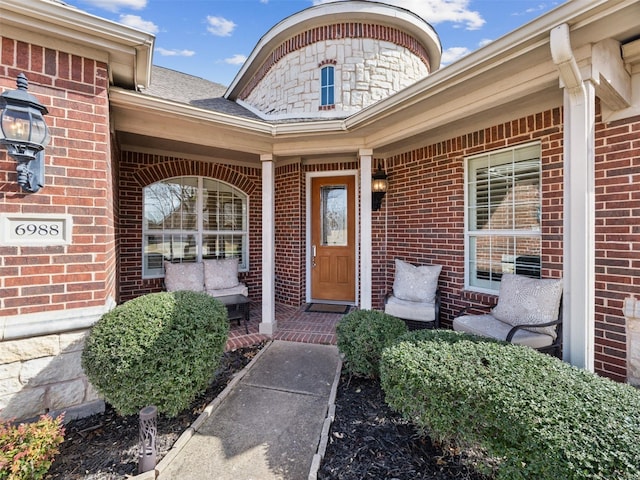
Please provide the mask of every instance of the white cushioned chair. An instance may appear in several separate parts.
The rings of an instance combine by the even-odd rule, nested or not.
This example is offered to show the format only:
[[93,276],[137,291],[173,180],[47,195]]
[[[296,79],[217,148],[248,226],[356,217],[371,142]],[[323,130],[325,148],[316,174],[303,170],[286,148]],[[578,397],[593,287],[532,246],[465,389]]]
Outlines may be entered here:
[[502,276],[497,305],[488,313],[473,315],[460,315],[452,321],[454,330],[528,346],[543,352],[560,357],[562,344],[562,279],[538,279],[520,275],[504,273]]
[[165,262],[165,287],[167,291],[187,290],[206,293],[214,297],[218,297],[239,294],[248,296],[248,289],[246,285],[238,281],[238,258],[233,258],[223,259],[206,260],[195,263],[177,263]]
[[388,314],[404,320],[409,329],[432,328],[439,328],[440,324],[439,314],[440,310],[440,293],[438,287],[438,281],[442,265],[432,265],[416,266],[399,259],[395,259],[395,271],[393,292],[386,295],[384,312]]

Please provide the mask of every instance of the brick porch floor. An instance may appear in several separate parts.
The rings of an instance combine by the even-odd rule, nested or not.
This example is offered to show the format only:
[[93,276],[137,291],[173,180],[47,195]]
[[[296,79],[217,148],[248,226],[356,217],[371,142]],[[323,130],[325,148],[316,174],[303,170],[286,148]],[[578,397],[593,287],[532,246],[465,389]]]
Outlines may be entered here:
[[[342,318],[343,314],[327,313],[305,312],[306,304],[299,307],[276,304],[275,314],[277,323],[277,330],[272,339],[294,341],[303,343],[326,344],[336,345],[335,325]],[[232,321],[226,349],[230,350],[259,343],[270,338],[259,333],[259,324],[261,320],[261,304],[252,304],[250,312],[249,332],[247,335],[243,322],[239,327],[236,321]]]

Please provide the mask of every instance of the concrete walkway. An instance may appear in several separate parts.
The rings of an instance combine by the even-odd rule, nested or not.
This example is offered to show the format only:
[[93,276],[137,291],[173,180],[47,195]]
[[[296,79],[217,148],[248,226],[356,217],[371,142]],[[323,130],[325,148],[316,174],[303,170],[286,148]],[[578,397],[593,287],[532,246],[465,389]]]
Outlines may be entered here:
[[157,474],[159,480],[294,480],[314,479],[327,441],[326,437],[330,422],[341,365],[337,348],[333,346],[279,341],[274,341],[266,346],[178,441],[171,451],[156,467],[156,472],[147,472],[151,479]]

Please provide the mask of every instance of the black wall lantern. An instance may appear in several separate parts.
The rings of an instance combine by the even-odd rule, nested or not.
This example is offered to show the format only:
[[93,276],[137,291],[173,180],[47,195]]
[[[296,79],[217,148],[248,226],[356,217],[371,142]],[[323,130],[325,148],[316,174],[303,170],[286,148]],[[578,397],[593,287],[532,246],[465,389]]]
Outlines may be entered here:
[[380,209],[382,200],[387,192],[388,186],[388,177],[382,167],[379,160],[377,170],[372,176],[372,182],[371,186],[372,194],[372,210],[376,211]]
[[25,75],[21,73],[17,78],[17,89],[3,92],[0,96],[0,144],[5,145],[10,156],[17,161],[17,183],[21,186],[23,191],[34,193],[44,186],[44,148],[50,141],[48,129],[43,116],[48,113],[46,107],[40,104],[34,96],[27,92],[28,81]]

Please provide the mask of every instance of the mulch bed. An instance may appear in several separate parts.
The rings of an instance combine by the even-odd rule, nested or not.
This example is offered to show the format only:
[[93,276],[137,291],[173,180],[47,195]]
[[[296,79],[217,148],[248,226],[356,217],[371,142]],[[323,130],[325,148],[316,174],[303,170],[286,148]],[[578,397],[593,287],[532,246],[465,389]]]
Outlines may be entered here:
[[335,418],[331,428],[329,442],[325,456],[318,474],[318,479],[358,480],[369,479],[416,480],[422,479],[437,480],[461,479],[466,480],[487,480],[490,478],[477,473],[472,467],[474,459],[454,446],[433,444],[428,437],[421,436],[412,425],[390,409],[384,402],[384,394],[378,381],[353,377],[343,374],[337,392]]
[[[331,428],[329,444],[318,474],[318,479],[360,480],[367,479],[412,480],[426,479],[437,480],[489,480],[472,469],[472,459],[461,453],[454,447],[434,445],[429,439],[419,435],[413,427],[385,405],[383,393],[378,382],[343,375],[337,392],[335,420]],[[120,480],[138,474],[138,442],[139,422],[138,415],[120,416],[108,405],[104,413],[69,422],[66,426],[65,440],[47,476],[47,480]],[[219,372],[206,392],[196,399],[188,410],[173,418],[159,416],[157,437],[158,461],[167,453],[183,431],[187,429],[206,407],[227,385],[235,373],[243,369],[264,345],[226,352]]]
[[[138,473],[139,415],[120,416],[116,413],[108,403],[104,413],[69,422],[65,427],[65,439],[46,478],[48,480],[118,480],[128,478]],[[191,407],[172,419],[159,414],[157,425],[157,461],[165,456],[180,436],[198,417],[210,402],[218,396],[232,379],[235,374],[241,370],[251,361],[265,344],[225,352],[217,374],[207,390],[192,402]]]

